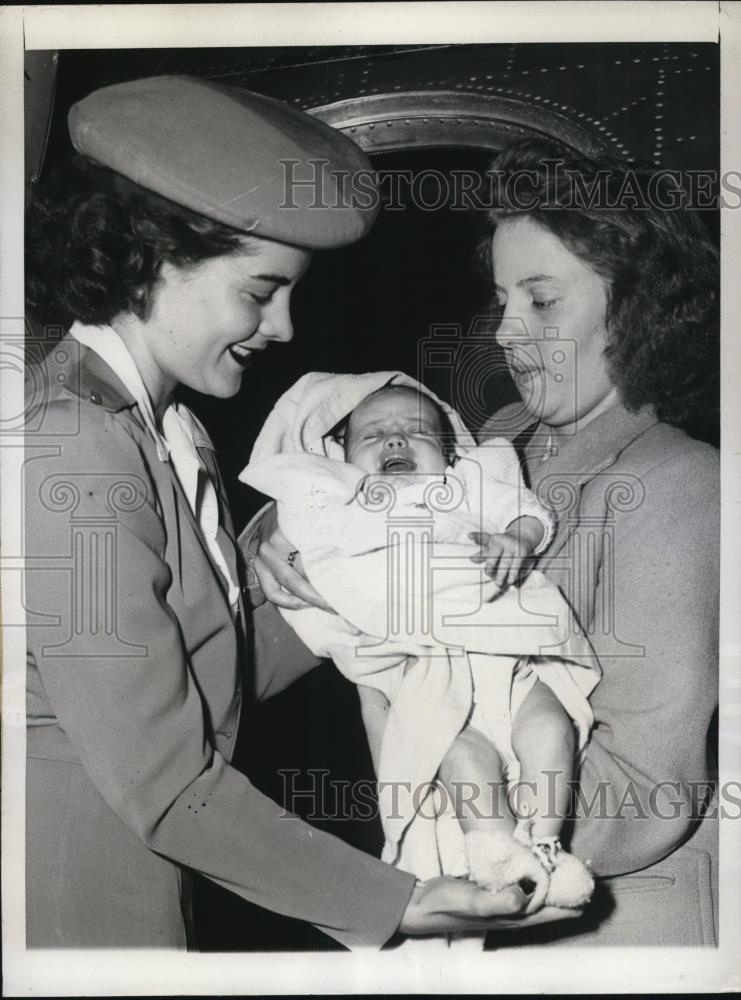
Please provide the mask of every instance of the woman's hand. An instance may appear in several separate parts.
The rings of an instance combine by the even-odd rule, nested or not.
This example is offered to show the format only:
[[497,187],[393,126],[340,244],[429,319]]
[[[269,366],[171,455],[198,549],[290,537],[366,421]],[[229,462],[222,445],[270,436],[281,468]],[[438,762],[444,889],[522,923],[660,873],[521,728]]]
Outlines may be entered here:
[[313,606],[332,613],[336,613],[309,582],[304,571],[300,555],[280,530],[277,523],[277,509],[274,503],[261,518],[258,529],[260,541],[254,564],[254,569],[266,599],[280,607],[291,610],[306,608]]
[[529,899],[518,887],[512,887],[494,894],[467,880],[445,876],[417,883],[399,927],[401,933],[411,935],[453,933],[463,931],[486,931],[520,929],[552,921],[580,917],[582,910],[545,907],[526,917],[525,912]]

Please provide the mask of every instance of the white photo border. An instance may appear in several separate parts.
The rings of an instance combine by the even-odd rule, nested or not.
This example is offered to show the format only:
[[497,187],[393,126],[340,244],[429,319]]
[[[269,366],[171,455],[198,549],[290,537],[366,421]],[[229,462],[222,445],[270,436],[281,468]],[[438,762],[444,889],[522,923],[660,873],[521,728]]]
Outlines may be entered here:
[[[608,958],[604,949],[548,949],[546,962],[534,960],[542,954],[529,948],[525,968],[517,948],[456,958],[428,953],[423,966],[393,952],[291,953],[289,962],[279,953],[204,954],[155,951],[25,951],[24,845],[25,715],[24,629],[4,626],[2,803],[3,807],[2,908],[4,996],[241,995],[372,993],[481,993],[722,992],[741,988],[737,943],[741,938],[741,821],[722,822],[720,947],[716,949],[626,948]],[[669,41],[716,41],[720,36],[722,75],[722,170],[737,169],[741,161],[741,2],[591,2],[448,3],[192,4],[0,7],[0,174],[2,178],[0,242],[0,338],[23,333],[23,49],[185,47],[378,44]],[[722,218],[722,540],[720,781],[738,781],[741,776],[741,631],[741,559],[741,355],[738,328],[741,317],[741,211],[726,210]],[[21,575],[14,567],[13,554],[20,552],[20,470],[24,451],[7,438],[0,441],[2,534],[2,609],[5,622],[22,622]],[[22,371],[0,365],[0,402],[3,414],[22,412]]]

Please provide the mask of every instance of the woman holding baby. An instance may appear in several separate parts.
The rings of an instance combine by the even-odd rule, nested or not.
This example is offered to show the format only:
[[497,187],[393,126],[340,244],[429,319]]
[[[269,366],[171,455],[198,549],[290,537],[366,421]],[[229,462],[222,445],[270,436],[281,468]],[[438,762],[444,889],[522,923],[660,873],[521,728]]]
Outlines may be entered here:
[[[30,443],[40,448],[25,469],[28,610],[27,941],[30,947],[193,947],[189,872],[196,871],[258,905],[313,923],[343,944],[380,946],[397,931],[410,935],[543,925],[568,926],[554,907],[524,917],[529,896],[517,885],[493,895],[467,880],[444,877],[423,883],[285,815],[230,764],[245,684],[266,698],[317,664],[273,607],[325,603],[301,574],[301,558],[277,530],[262,545],[255,564],[266,598],[247,618],[239,559],[224,493],[208,435],[176,397],[179,385],[222,398],[235,395],[254,352],[291,338],[289,299],[314,249],[344,245],[364,235],[374,219],[331,188],[331,210],[283,209],[278,159],[327,160],[326,184],[336,171],[365,169],[368,163],[352,143],[312,119],[265,97],[184,78],[158,78],[104,88],[72,108],[69,131],[80,156],[38,207],[32,240],[30,298],[43,322],[71,325],[61,371],[42,370],[43,422],[34,425]],[[698,235],[678,219],[621,225],[576,216],[575,232],[554,233],[539,219],[506,215],[493,238],[493,262],[505,319],[501,333],[528,416],[542,421],[524,447],[533,493],[547,483],[546,467],[578,481],[580,505],[569,507],[539,565],[565,590],[587,632],[615,605],[614,627],[602,631],[618,648],[598,649],[604,673],[593,702],[596,725],[579,777],[586,792],[605,784],[610,805],[632,780],[642,801],[659,781],[676,781],[681,799],[689,782],[705,779],[705,736],[715,694],[716,469],[714,453],[677,431],[681,410],[702,399],[699,350],[706,342],[703,296],[712,283],[712,263]],[[651,917],[655,943],[707,943],[713,928],[690,926],[708,892],[706,873],[713,830],[706,821],[693,837],[690,818],[655,819],[642,822],[576,819],[572,848],[610,879],[646,869],[653,892],[636,894]],[[545,306],[577,350],[578,391],[565,392],[548,365],[517,345],[508,318],[525,315],[531,339],[541,335]],[[616,528],[610,578],[595,567],[583,590],[574,591],[559,555],[598,514]],[[593,489],[608,468],[644,484],[641,505],[613,514]],[[507,413],[490,431],[524,441]],[[537,363],[548,390],[544,408],[534,400]],[[619,898],[614,925],[636,913]],[[624,275],[607,251],[618,236]],[[681,915],[682,928],[664,920],[670,910]],[[660,276],[662,298],[647,295]]]
[[[496,413],[480,432],[480,441],[507,438],[519,449],[528,486],[543,506],[556,512],[556,536],[534,563],[567,597],[598,658],[603,676],[590,698],[595,724],[581,763],[569,845],[575,855],[591,861],[599,885],[581,920],[536,929],[506,943],[708,945],[716,942],[718,830],[711,812],[701,821],[713,781],[707,739],[717,701],[719,549],[719,471],[717,450],[690,437],[683,428],[711,422],[717,399],[718,255],[690,212],[618,201],[628,168],[579,158],[556,146],[522,143],[498,156],[492,167],[495,187],[490,233],[482,243],[481,256],[493,278],[500,317],[496,336],[523,402]],[[317,601],[308,584],[284,559],[290,544],[276,531],[263,542],[255,565],[267,597],[288,609]],[[501,571],[501,535],[485,535],[481,552],[494,575]],[[576,176],[590,191],[607,172],[601,200],[587,206],[574,198]],[[518,749],[523,769],[542,746],[526,740]],[[534,688],[520,712],[539,711],[543,686]],[[471,753],[480,762],[489,750],[470,729]],[[649,178],[633,173],[634,182],[645,185]]]
[[[531,490],[557,514],[557,535],[537,565],[568,597],[598,656],[604,674],[590,699],[596,722],[579,774],[582,808],[576,810],[570,849],[591,861],[604,882],[582,924],[571,939],[574,944],[712,944],[716,943],[718,830],[714,818],[698,821],[712,782],[707,740],[717,697],[719,579],[719,466],[717,450],[686,435],[684,427],[702,427],[717,410],[718,334],[718,261],[701,223],[687,210],[666,211],[666,189],[648,209],[618,199],[626,171],[612,168],[603,204],[574,209],[572,180],[545,169],[546,149],[524,145],[496,161],[503,178],[517,171],[532,171],[527,211],[503,196],[491,218],[495,231],[486,246],[502,318],[497,335],[523,402],[494,415],[480,435],[509,434],[521,450]],[[573,159],[565,165],[586,184],[594,184],[601,164]],[[633,174],[644,188],[650,175]],[[564,373],[563,354],[574,358]],[[547,339],[557,327],[558,343]]]

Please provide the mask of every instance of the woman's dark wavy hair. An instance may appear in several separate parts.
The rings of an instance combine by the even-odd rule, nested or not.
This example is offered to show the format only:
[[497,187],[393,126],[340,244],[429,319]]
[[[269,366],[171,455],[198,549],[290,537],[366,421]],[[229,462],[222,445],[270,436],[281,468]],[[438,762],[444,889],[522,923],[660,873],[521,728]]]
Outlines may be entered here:
[[250,239],[238,231],[179,206],[78,155],[58,166],[32,200],[29,212],[27,255],[27,302],[30,311],[43,323],[68,326],[75,320],[91,324],[109,323],[118,313],[130,311],[142,318],[147,317],[162,265],[166,262],[182,268],[192,267],[205,260],[237,251],[249,252]]
[[[660,419],[700,435],[713,437],[719,411],[719,280],[718,253],[694,211],[682,206],[683,193],[674,178],[650,168],[633,167],[621,161],[582,158],[559,144],[524,139],[499,153],[487,174],[494,208],[488,214],[490,232],[480,244],[478,258],[491,275],[491,229],[503,220],[526,215],[558,238],[572,252],[606,281],[608,289],[606,364],[625,406],[633,411],[649,403]],[[523,171],[520,183],[512,178]]]

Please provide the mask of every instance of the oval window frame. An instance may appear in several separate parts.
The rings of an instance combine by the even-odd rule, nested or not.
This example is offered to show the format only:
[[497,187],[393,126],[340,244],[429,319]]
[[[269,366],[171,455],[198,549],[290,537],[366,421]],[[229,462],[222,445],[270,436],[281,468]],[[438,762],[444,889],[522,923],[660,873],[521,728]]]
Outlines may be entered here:
[[496,151],[515,139],[527,137],[557,139],[586,156],[603,156],[612,152],[605,141],[565,115],[539,105],[512,98],[444,90],[440,91],[410,91],[355,97],[308,109],[311,114],[349,136],[369,155],[419,148],[468,147]]

